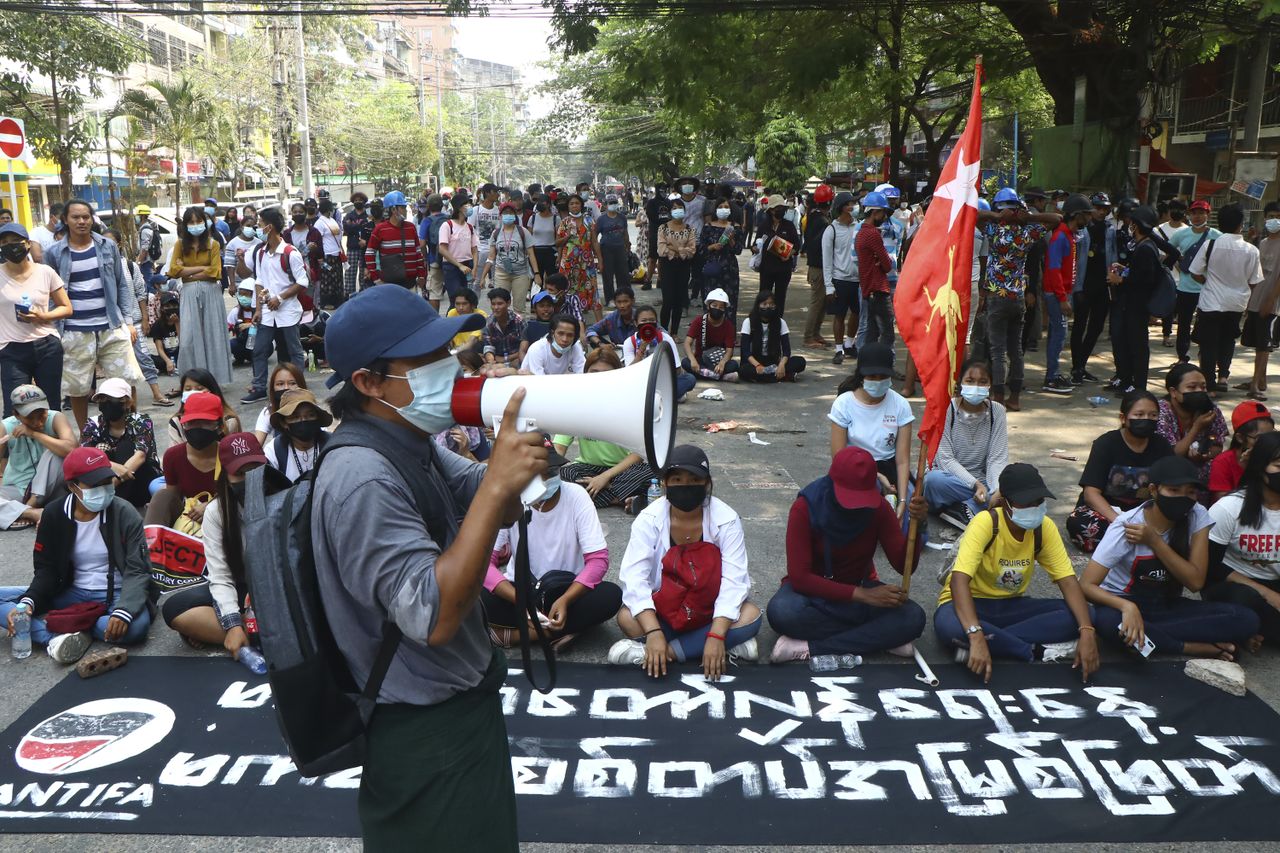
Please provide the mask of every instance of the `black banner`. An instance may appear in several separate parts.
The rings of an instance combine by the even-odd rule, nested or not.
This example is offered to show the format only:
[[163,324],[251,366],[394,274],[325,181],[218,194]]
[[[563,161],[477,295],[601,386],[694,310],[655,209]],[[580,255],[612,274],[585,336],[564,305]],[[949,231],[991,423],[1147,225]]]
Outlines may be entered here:
[[[821,676],[800,667],[742,667],[716,685],[687,670],[653,682],[637,669],[563,663],[557,690],[538,695],[514,669],[501,696],[507,717],[523,840],[615,844],[873,844],[1277,840],[1280,827],[1270,810],[1280,799],[1280,751],[1275,742],[1277,714],[1255,696],[1235,698],[1184,677],[1179,664],[1108,666],[1086,687],[1066,665],[999,665],[989,690],[956,666],[938,667],[943,688],[921,688],[906,665],[881,665]],[[359,835],[354,806],[359,770],[314,779],[300,779],[282,748],[266,684],[230,660],[139,657],[118,671],[89,681],[69,675],[2,735],[8,761],[0,762],[0,831],[153,833],[226,836]]]

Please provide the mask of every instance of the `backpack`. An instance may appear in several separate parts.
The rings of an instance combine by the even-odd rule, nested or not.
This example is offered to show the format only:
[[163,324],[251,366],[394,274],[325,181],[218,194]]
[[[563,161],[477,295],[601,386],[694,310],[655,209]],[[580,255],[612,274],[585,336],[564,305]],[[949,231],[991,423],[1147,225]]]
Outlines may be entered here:
[[1159,317],[1168,317],[1173,315],[1176,301],[1176,285],[1170,268],[1163,263],[1159,249],[1152,246],[1157,255],[1158,278],[1155,287],[1148,299],[1147,306],[1147,313],[1152,316]]
[[444,222],[448,221],[448,217],[442,214],[434,214],[428,222],[426,233],[425,242],[431,263],[438,263],[440,259],[439,252],[439,235],[440,229]]
[[151,223],[147,223],[142,229],[148,233],[147,254],[149,259],[153,262],[160,260],[163,252],[162,241],[158,233],[155,225]]
[[[284,248],[280,255],[280,262],[281,268],[287,277],[291,285],[298,284],[292,272],[291,265],[289,259],[290,254],[297,251],[296,248],[286,241],[283,241]],[[254,270],[257,271],[262,258],[265,254],[267,247],[264,241],[254,251]]]
[[[384,622],[382,637],[368,681],[362,689],[357,685],[327,621],[319,587],[312,544],[311,525],[314,478],[328,453],[339,447],[361,446],[373,449],[404,471],[404,447],[376,428],[351,419],[333,434],[309,475],[282,492],[266,495],[266,467],[260,467],[247,474],[243,522],[246,574],[258,624],[263,652],[269,663],[269,678],[278,721],[289,752],[301,776],[312,777],[362,765],[365,754],[365,730],[376,705],[377,695],[403,638],[399,627],[389,620]],[[450,511],[434,455],[428,473],[403,478],[434,540],[441,544],[451,542],[459,526]]]
[[714,613],[714,606],[720,590],[722,573],[721,550],[711,542],[702,541],[671,547],[662,559],[662,583],[652,596],[657,614],[678,634],[711,624]]
[[[999,529],[999,518],[1001,514],[997,509],[991,508],[985,511],[992,517],[992,532],[989,540],[984,547],[982,553],[985,555],[997,538]],[[937,579],[940,585],[946,586],[959,552],[958,543],[954,554],[940,569],[937,575]],[[1033,532],[1033,551],[1034,559],[1038,559],[1043,544],[1042,527],[1037,527]]]
[[[1206,227],[1205,232],[1201,235],[1199,240],[1188,248],[1183,254],[1179,262],[1179,267],[1183,274],[1189,274],[1192,262],[1200,249],[1204,246],[1209,237],[1210,229]],[[1206,255],[1206,264],[1209,257]]]

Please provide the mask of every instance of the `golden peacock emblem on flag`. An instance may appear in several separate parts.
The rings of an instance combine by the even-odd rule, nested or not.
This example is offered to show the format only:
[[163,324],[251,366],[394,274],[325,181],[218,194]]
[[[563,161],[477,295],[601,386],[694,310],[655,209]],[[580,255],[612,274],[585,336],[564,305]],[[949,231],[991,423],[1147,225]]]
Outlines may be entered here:
[[958,294],[953,286],[955,245],[948,248],[947,281],[931,295],[926,286],[922,288],[926,299],[932,310],[926,323],[926,333],[931,332],[933,319],[939,316],[944,320],[950,371],[949,375],[953,381],[957,370],[957,330],[963,321],[963,308]]

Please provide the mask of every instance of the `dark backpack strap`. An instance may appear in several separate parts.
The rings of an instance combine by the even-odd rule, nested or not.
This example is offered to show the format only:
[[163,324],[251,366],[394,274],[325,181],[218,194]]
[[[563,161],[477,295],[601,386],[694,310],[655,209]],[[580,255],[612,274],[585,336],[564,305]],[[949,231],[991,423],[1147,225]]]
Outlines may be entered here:
[[[517,546],[514,584],[516,592],[517,628],[520,639],[522,664],[526,677],[535,690],[546,692],[554,688],[556,681],[556,658],[538,614],[536,600],[528,594],[533,585],[528,548],[528,526],[532,510],[524,509],[518,522],[520,538]],[[537,638],[547,664],[548,682],[545,687],[539,687],[533,675],[529,631],[529,623],[533,623]],[[520,618],[521,614],[528,618]]]
[[990,508],[987,511],[991,518],[992,524],[992,531],[991,536],[983,551],[984,554],[995,543],[998,533],[998,525],[999,511],[995,508]]
[[287,455],[289,437],[285,432],[281,431],[272,442],[273,450],[277,464],[283,464],[282,471],[287,467]]

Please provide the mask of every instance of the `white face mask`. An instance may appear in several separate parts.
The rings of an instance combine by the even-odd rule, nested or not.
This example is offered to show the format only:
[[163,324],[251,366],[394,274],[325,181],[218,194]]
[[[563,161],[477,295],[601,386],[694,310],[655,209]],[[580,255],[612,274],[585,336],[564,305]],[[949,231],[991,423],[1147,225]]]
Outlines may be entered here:
[[726,208],[717,208],[716,213],[717,217],[723,220],[728,218],[730,214],[730,209]]
[[964,401],[972,405],[980,404],[988,398],[991,390],[988,386],[966,385],[961,385],[961,396]]
[[1056,203],[1056,207],[1059,211],[1063,210],[1065,205],[1065,201],[1060,201]]
[[694,186],[690,184],[686,184],[681,186],[681,192],[686,195],[692,195],[694,191]]
[[407,380],[414,397],[409,404],[403,407],[397,407],[379,398],[380,402],[396,410],[408,421],[426,432],[433,434],[449,429],[455,422],[452,412],[452,395],[454,383],[462,371],[454,358],[447,358],[410,370],[402,376],[388,374],[387,378]]
[[1269,234],[1280,232],[1280,219],[1267,219],[1265,222],[1264,227]]

